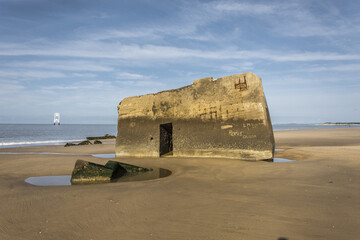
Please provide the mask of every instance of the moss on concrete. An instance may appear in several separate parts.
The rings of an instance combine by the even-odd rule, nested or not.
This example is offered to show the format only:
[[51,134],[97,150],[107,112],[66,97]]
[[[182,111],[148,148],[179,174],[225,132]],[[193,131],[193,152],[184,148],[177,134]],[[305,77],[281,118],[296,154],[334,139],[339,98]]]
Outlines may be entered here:
[[76,183],[89,183],[106,182],[110,182],[112,176],[114,171],[113,170],[102,165],[82,160],[77,160],[74,169],[72,173],[71,181],[73,184]]
[[82,184],[97,183],[101,183],[110,182],[112,179],[117,178],[122,176],[126,173],[132,173],[145,172],[149,171],[149,169],[137,166],[119,162],[109,160],[105,165],[102,165],[82,160],[80,159],[76,161],[74,169],[72,173],[71,182],[73,184]]

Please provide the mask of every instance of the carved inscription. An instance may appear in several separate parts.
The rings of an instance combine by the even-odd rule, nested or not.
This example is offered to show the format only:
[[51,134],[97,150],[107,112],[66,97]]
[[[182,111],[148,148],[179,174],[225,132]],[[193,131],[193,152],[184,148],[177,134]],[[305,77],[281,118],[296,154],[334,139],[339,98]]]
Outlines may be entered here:
[[[262,103],[251,102],[249,103],[243,103],[242,102],[238,103],[221,105],[209,105],[205,108],[199,106],[197,114],[203,120],[217,120],[238,119],[259,119],[263,118],[264,114],[264,110],[262,104]],[[250,124],[246,125],[243,126],[250,128]]]
[[210,107],[209,109],[204,108],[203,112],[200,114],[200,118],[203,120],[209,119],[212,120],[216,120],[218,119],[217,108],[215,105],[214,107]]
[[256,138],[256,135],[255,134],[249,135],[243,135],[245,134],[241,131],[233,130],[229,130],[229,135],[231,136],[235,136],[240,137],[244,139],[251,139]]
[[243,128],[246,129],[255,129],[264,125],[260,122],[258,123],[243,123]]
[[210,113],[209,111],[210,116],[210,120],[211,119],[217,120],[217,110],[216,106],[214,107],[210,107]]
[[205,107],[204,109],[200,115],[200,117],[202,120],[206,120],[207,118],[207,110]]
[[232,136],[242,136],[243,134],[243,132],[242,131],[230,130],[229,131],[229,135]]
[[256,135],[245,135],[241,137],[244,139],[249,139],[256,138]]
[[235,89],[239,89],[241,91],[247,90],[247,85],[246,78],[244,75],[244,79],[239,78],[238,83],[235,82]]

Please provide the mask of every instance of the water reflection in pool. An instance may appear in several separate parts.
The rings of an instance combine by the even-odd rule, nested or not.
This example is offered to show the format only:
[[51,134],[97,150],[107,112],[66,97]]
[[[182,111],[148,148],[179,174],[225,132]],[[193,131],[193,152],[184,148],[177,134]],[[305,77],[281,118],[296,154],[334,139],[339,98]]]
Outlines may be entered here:
[[156,168],[158,169],[154,169],[151,171],[144,172],[128,173],[129,172],[126,173],[121,177],[113,180],[113,182],[124,182],[139,181],[150,180],[159,178],[163,178],[168,176],[171,175],[171,171],[167,170],[168,169]]

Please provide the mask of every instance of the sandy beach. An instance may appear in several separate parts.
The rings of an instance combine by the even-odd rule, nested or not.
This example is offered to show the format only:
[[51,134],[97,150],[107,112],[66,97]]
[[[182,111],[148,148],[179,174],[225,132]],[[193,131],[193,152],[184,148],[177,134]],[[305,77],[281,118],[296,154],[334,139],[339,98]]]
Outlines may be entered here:
[[[290,240],[301,239],[359,239],[360,233],[360,128],[341,129],[275,131],[276,147],[276,157],[292,159],[297,161],[280,163],[261,162],[251,162],[229,159],[191,158],[121,158],[116,160],[151,168],[164,168],[173,171],[169,177],[149,181],[87,185],[38,187],[24,182],[27,177],[61,175],[70,175],[78,158],[103,164],[109,159],[96,158],[91,154],[114,153],[114,141],[108,141],[109,144],[71,147],[55,146],[0,149],[0,152],[22,153],[24,154],[0,154],[0,239],[178,239],[286,239]],[[34,154],[34,153],[74,153],[74,155],[50,154]]]

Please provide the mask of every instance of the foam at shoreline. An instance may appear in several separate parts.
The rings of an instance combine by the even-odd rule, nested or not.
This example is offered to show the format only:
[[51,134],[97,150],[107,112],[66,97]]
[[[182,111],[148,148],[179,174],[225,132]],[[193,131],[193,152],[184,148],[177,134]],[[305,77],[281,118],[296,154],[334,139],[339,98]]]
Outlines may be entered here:
[[13,142],[0,142],[0,148],[13,147],[17,147],[33,145],[59,145],[64,144],[67,142],[72,142],[81,141],[84,139],[79,139],[75,140],[53,140],[35,141],[31,141]]

